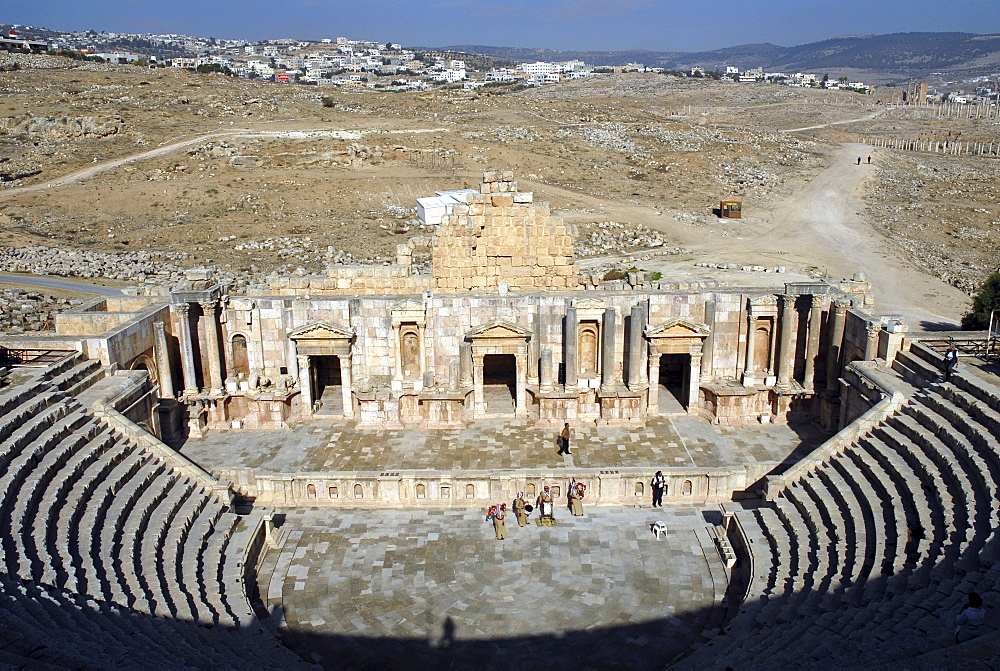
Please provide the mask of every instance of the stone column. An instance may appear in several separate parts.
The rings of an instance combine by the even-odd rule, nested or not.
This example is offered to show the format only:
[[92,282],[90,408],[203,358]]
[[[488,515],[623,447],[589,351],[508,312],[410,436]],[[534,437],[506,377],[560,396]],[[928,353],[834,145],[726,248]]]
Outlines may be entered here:
[[650,347],[648,355],[648,360],[649,380],[647,402],[647,410],[648,414],[659,414],[659,367],[660,355]]
[[796,294],[783,294],[781,299],[780,345],[777,362],[777,385],[781,387],[789,387],[793,372],[795,355],[793,344],[793,337],[797,323],[797,316],[795,310]]
[[302,415],[307,417],[313,415],[313,402],[312,379],[311,363],[309,355],[297,355],[297,361],[299,376],[299,383],[302,400]]
[[846,319],[846,312],[849,305],[849,301],[837,300],[833,303],[831,314],[830,337],[827,355],[827,374],[826,387],[829,392],[836,392],[840,390],[838,380],[840,373],[841,355],[843,344],[843,338]]
[[716,304],[714,294],[712,300],[706,301],[705,308],[705,324],[709,327],[709,332],[703,342],[703,358],[701,370],[704,378],[702,381],[708,382],[712,380],[713,374],[712,363],[714,355],[714,339],[716,312]]
[[159,394],[160,398],[164,398],[175,399],[175,394],[169,352],[169,347],[164,324],[161,320],[153,323],[154,333],[154,348],[158,371],[160,393]]
[[541,350],[540,381],[540,392],[547,393],[553,391],[553,356],[550,348],[546,347]]
[[205,321],[206,347],[208,351],[209,368],[208,385],[212,394],[221,394],[223,389],[222,367],[220,354],[219,329],[216,312],[218,307],[216,301],[205,301],[200,303],[203,310]]
[[[299,369],[297,363],[297,346],[295,341],[290,338],[286,338],[285,347],[285,357],[288,374],[293,380],[299,377]],[[287,329],[286,334],[291,333],[292,329]],[[263,363],[264,358],[260,359]]]
[[564,334],[564,361],[565,389],[570,390],[576,390],[579,379],[578,354],[578,328],[579,324],[576,307],[569,307],[566,313]]
[[520,350],[515,359],[516,364],[515,403],[515,417],[523,417],[527,415],[526,371],[527,345],[525,344]]
[[[778,332],[777,323],[777,315],[772,319],[772,326],[770,330],[770,343],[768,360],[766,363],[766,374],[768,378],[774,377],[776,365]],[[769,383],[765,380],[765,384]]]
[[688,401],[687,411],[689,412],[698,407],[703,351],[701,347],[691,353],[690,374]]
[[813,294],[811,298],[810,312],[806,348],[806,358],[803,385],[807,390],[813,390],[817,364],[816,360],[819,352],[819,343],[821,331],[823,295]]
[[198,393],[198,389],[192,341],[189,313],[190,306],[186,303],[179,303],[173,306],[178,316],[179,327],[178,331],[180,342],[180,348],[185,395],[193,395]]
[[637,305],[631,308],[629,339],[629,353],[628,386],[631,391],[635,391],[641,387],[641,372],[644,364],[642,351],[644,322],[644,312],[641,306]]
[[354,411],[353,400],[352,359],[351,354],[349,353],[339,357],[341,376],[341,382],[343,401],[343,413],[344,417],[354,417]]
[[540,385],[540,373],[539,368],[541,355],[540,352],[540,339],[541,329],[540,325],[541,315],[535,313],[535,318],[532,323],[532,334],[527,344],[527,384],[532,385]]
[[876,359],[878,348],[878,336],[882,326],[875,322],[868,322],[866,326],[866,336],[864,360],[869,361]]
[[756,319],[752,312],[748,312],[747,318],[748,328],[746,343],[746,353],[744,365],[744,372],[742,378],[742,384],[745,386],[752,386],[756,384],[756,370],[754,366]]
[[462,340],[459,347],[459,357],[460,377],[459,384],[461,388],[467,388],[473,385],[473,367],[472,344],[466,340]]
[[610,307],[605,309],[603,317],[602,370],[602,387],[607,389],[614,388],[616,382],[615,379],[616,359],[615,355],[616,335],[615,325],[616,319],[615,309]]
[[486,413],[483,383],[483,356],[474,356],[472,362],[472,382],[474,389],[475,410],[474,417],[483,417]]

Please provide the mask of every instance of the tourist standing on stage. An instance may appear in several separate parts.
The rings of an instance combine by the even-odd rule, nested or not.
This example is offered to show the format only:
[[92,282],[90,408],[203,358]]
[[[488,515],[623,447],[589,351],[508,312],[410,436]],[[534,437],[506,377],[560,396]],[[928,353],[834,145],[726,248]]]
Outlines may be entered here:
[[526,504],[523,497],[524,493],[519,491],[513,503],[513,507],[517,521],[519,527],[524,527],[527,523],[528,518],[526,511]]
[[496,509],[496,511],[493,517],[493,522],[497,541],[498,540],[505,540],[505,519],[506,503],[501,503]]
[[583,516],[583,508],[582,501],[584,497],[585,489],[585,485],[574,480],[571,486],[570,499],[571,511],[574,516]]
[[651,485],[653,497],[652,507],[662,507],[662,499],[666,486],[666,478],[663,476],[662,471],[657,471],[652,480]]

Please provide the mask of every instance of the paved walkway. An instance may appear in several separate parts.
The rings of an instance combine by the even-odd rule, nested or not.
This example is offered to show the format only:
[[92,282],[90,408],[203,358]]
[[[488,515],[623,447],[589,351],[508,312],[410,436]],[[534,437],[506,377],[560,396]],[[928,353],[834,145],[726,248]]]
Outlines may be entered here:
[[[700,509],[674,507],[657,510],[590,508],[582,519],[557,510],[557,527],[508,525],[507,540],[498,542],[479,510],[358,511],[303,509],[286,511],[290,536],[282,551],[269,554],[260,591],[274,606],[282,602],[287,624],[284,640],[304,656],[329,668],[402,669],[660,669],[695,641],[711,613],[715,591],[705,556],[692,530],[706,522]],[[664,520],[671,530],[666,540],[655,540],[648,527],[655,520]]]
[[326,471],[425,470],[475,470],[541,468],[714,467],[783,462],[796,448],[818,445],[825,437],[813,425],[782,425],[718,426],[695,418],[680,416],[654,419],[641,429],[594,427],[576,429],[573,433],[570,456],[557,456],[556,431],[536,429],[529,421],[520,419],[478,421],[461,430],[422,430],[417,428],[383,431],[359,431],[342,422],[321,418],[284,431],[212,431],[205,439],[189,441],[180,448],[183,454],[208,470],[255,468],[262,472],[283,473]]

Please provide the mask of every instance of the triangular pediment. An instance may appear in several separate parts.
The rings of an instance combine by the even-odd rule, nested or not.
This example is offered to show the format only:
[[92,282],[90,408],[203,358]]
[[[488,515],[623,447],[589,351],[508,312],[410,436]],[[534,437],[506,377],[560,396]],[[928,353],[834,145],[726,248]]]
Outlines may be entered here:
[[293,340],[334,340],[353,339],[354,335],[353,329],[345,328],[326,322],[321,321],[308,324],[293,331],[289,334],[289,338]]
[[675,319],[653,327],[648,327],[645,332],[647,338],[660,337],[706,337],[711,332],[707,325],[683,319]]
[[532,333],[529,329],[505,322],[501,321],[496,321],[473,329],[466,333],[466,337],[470,339],[483,338],[530,338]]

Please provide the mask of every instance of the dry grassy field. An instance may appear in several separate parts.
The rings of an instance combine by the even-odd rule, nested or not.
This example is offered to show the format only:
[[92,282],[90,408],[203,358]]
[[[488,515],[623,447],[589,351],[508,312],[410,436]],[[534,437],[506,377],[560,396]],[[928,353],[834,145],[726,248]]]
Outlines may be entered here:
[[[606,221],[652,229],[690,265],[699,260],[754,262],[753,258],[719,259],[718,240],[772,237],[771,251],[786,252],[782,245],[802,245],[775,228],[805,184],[829,167],[842,144],[866,135],[958,132],[997,137],[995,122],[916,118],[875,104],[878,96],[767,85],[744,85],[648,74],[604,75],[548,87],[498,95],[454,89],[423,93],[388,93],[253,82],[178,70],[80,64],[49,56],[0,56],[0,66],[19,58],[20,70],[0,72],[0,193],[0,227],[9,246],[47,245],[106,252],[154,250],[189,254],[181,265],[210,265],[237,275],[260,277],[274,271],[320,270],[328,261],[389,259],[397,242],[428,233],[416,223],[415,199],[440,190],[475,186],[483,169],[515,169],[522,190],[533,191],[588,238]],[[877,164],[864,180],[862,217],[893,246],[899,259],[970,290],[997,266],[997,160],[879,150]],[[791,253],[789,271],[823,274],[823,247]],[[747,217],[739,222],[720,222],[712,213],[722,196],[741,195]],[[584,249],[589,254],[614,254],[613,244]],[[747,247],[763,251],[769,246],[765,238]]]

